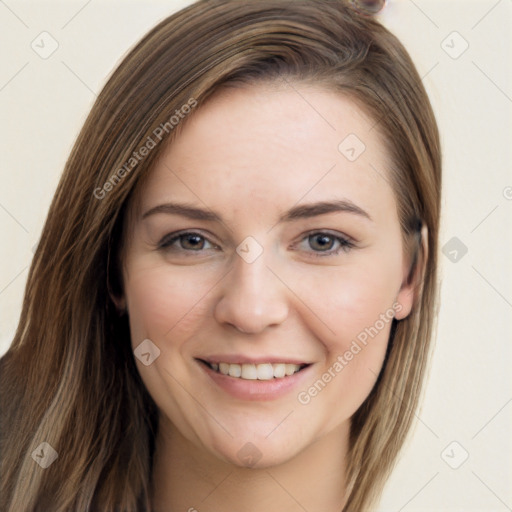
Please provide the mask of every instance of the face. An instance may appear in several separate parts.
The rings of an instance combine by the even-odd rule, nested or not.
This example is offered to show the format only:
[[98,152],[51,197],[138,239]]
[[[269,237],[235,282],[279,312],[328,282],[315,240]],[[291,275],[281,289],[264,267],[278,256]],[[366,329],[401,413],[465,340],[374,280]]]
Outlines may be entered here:
[[189,118],[182,132],[157,163],[141,194],[141,207],[131,227],[125,255],[124,302],[128,310],[133,350],[151,354],[135,360],[144,384],[158,406],[162,421],[176,429],[194,446],[228,463],[261,467],[287,462],[317,441],[342,431],[371,391],[383,363],[393,316],[401,320],[411,311],[412,292],[404,282],[410,266],[403,248],[395,198],[387,178],[388,156],[372,122],[354,103],[337,93],[296,83],[293,88],[262,85],[221,91]]

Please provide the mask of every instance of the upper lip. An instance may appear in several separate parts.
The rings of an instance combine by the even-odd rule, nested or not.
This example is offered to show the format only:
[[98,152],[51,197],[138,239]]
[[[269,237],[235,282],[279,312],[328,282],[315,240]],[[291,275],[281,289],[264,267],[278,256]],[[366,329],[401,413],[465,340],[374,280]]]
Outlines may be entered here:
[[197,358],[210,364],[214,363],[245,364],[258,364],[269,363],[274,364],[281,363],[285,363],[301,365],[307,365],[311,363],[302,359],[300,359],[288,356],[265,356],[251,357],[243,355],[227,354],[221,354],[219,355],[215,355]]

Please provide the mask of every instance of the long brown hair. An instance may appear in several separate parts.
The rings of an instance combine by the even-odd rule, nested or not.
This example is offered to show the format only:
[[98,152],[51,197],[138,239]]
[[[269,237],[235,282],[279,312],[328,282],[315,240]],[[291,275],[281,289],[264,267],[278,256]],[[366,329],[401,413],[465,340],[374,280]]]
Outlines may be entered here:
[[[202,0],[162,21],[143,38],[121,62],[98,97],[76,141],[55,194],[30,269],[18,328],[8,352],[0,359],[1,451],[1,481],[0,509],[9,512],[48,511],[149,511],[152,460],[158,424],[157,408],[143,384],[133,359],[127,317],[118,313],[111,296],[122,292],[120,257],[127,209],[157,159],[187,121],[184,114],[175,128],[171,115],[200,107],[221,85],[280,79],[310,82],[335,89],[358,103],[371,117],[390,153],[393,165],[386,169],[395,192],[404,239],[413,241],[421,224],[428,229],[428,245],[417,245],[417,261],[427,261],[419,278],[414,309],[408,317],[393,324],[386,361],[374,389],[352,419],[348,472],[348,497],[345,512],[368,510],[378,497],[411,425],[423,383],[437,300],[437,257],[441,183],[441,157],[437,126],[427,94],[410,57],[398,39],[374,19],[358,14],[342,0]],[[51,452],[45,442],[57,452],[57,459],[46,468],[36,463],[35,451]],[[134,163],[131,159],[151,138],[156,144]]]

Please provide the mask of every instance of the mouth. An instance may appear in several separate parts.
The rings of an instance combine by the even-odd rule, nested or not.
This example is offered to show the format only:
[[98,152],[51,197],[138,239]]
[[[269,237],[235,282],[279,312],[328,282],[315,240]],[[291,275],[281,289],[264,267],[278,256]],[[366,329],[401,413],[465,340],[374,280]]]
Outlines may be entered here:
[[300,372],[311,365],[306,363],[298,364],[287,362],[281,362],[275,363],[265,362],[256,364],[254,363],[242,363],[214,362],[198,359],[198,361],[209,368],[216,373],[236,379],[247,380],[253,380],[266,381],[286,378]]
[[286,397],[312,380],[315,370],[315,364],[277,358],[267,362],[263,359],[256,359],[240,358],[233,356],[221,356],[213,358],[205,359],[194,358],[198,366],[213,385],[211,389],[215,394],[217,389],[238,400],[246,402],[259,401],[271,401]]

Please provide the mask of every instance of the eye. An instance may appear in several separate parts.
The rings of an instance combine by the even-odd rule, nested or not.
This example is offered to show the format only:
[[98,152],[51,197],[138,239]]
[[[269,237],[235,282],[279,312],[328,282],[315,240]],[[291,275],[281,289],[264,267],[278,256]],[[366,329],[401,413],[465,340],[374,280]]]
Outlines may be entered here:
[[[342,251],[347,252],[356,246],[351,240],[344,236],[336,235],[326,232],[315,232],[307,235],[301,240],[301,244],[307,243],[310,249],[301,247],[301,249],[309,253],[311,248],[315,257],[320,257],[333,256],[338,254]],[[183,232],[170,234],[163,238],[157,248],[170,252],[199,253],[214,249],[219,249],[219,247],[211,242],[205,237],[199,233],[195,232]]]
[[[194,252],[200,252],[206,249],[218,248],[210,242],[201,234],[194,232],[182,232],[168,235],[159,243],[158,248],[168,251],[179,252],[179,251]],[[211,247],[207,247],[208,243]]]
[[315,257],[323,257],[337,255],[342,251],[346,252],[355,247],[354,243],[346,237],[332,234],[327,232],[316,232],[308,235],[302,239],[302,243],[306,242],[313,251]]

